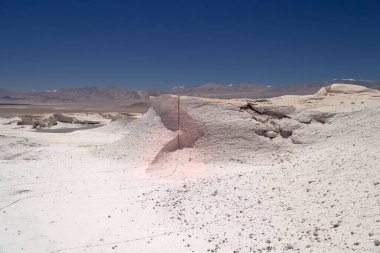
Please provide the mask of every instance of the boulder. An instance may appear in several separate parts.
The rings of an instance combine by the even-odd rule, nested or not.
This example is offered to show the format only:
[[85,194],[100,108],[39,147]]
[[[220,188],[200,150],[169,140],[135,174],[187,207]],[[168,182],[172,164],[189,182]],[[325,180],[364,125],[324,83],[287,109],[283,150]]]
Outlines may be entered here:
[[312,122],[313,121],[318,122],[323,124],[327,122],[328,122],[329,118],[333,117],[336,114],[332,113],[319,111],[311,110],[307,110],[303,111],[294,116],[293,119],[301,123],[308,124]]
[[57,121],[65,123],[75,123],[78,121],[73,117],[64,115],[64,114],[59,113],[56,113],[52,115],[56,118]]
[[330,90],[326,87],[323,87],[319,89],[314,95],[319,96],[324,96],[328,95],[329,91],[327,90]]
[[264,136],[270,138],[274,138],[278,136],[278,133],[273,131],[266,131],[265,133],[264,131]]
[[300,122],[297,121],[289,118],[285,118],[283,119],[277,121],[277,122],[279,126],[279,130],[291,132],[301,127],[301,126]]
[[271,117],[280,119],[283,118],[288,118],[290,114],[294,113],[295,111],[295,107],[293,106],[272,105],[270,104],[256,104],[250,103],[248,102],[247,106],[252,110],[261,115],[266,115],[271,116]]
[[41,119],[41,120],[45,125],[46,127],[50,127],[57,124],[57,121],[53,114],[49,114],[51,115],[48,115]]

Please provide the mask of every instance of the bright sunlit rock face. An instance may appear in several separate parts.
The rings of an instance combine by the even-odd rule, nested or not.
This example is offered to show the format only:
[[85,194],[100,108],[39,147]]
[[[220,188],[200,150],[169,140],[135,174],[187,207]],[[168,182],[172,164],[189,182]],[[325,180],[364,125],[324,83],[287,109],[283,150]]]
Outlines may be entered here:
[[[380,214],[379,209],[380,193],[380,94],[376,91],[369,91],[359,87],[332,85],[327,93],[308,96],[286,96],[267,99],[213,99],[166,95],[150,99],[151,108],[141,116],[127,116],[113,113],[91,114],[66,114],[50,127],[32,128],[32,124],[16,125],[22,118],[0,118],[0,252],[251,252],[377,252],[380,238]],[[85,121],[99,123],[93,128],[82,127]],[[68,118],[76,118],[75,122],[61,122]]]

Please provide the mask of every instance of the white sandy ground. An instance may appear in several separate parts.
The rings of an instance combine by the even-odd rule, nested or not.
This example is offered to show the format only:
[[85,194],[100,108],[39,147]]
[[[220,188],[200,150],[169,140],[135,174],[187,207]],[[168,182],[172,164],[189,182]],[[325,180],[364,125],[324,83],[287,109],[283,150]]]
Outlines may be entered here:
[[[338,95],[319,100],[292,96],[273,99],[274,103],[296,105],[297,109],[312,108],[337,113],[328,124],[312,123],[294,132],[305,144],[294,145],[289,142],[287,147],[267,156],[259,156],[261,163],[242,163],[222,160],[203,163],[204,158],[213,154],[202,154],[206,149],[186,148],[169,154],[161,164],[149,165],[155,154],[176,134],[164,128],[153,111],[130,123],[121,121],[112,122],[103,127],[66,133],[38,133],[28,127],[4,125],[9,119],[0,120],[0,253],[35,252],[220,252],[380,252],[380,247],[373,242],[380,239],[380,99],[370,95]],[[228,103],[241,106],[242,101],[215,101],[211,103]],[[194,108],[193,117],[198,112]]]

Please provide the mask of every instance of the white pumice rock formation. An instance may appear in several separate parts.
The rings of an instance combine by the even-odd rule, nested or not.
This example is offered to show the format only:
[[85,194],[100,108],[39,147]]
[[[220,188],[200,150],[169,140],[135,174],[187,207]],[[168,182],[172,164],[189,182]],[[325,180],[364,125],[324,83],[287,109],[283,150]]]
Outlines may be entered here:
[[323,87],[316,93],[314,94],[321,96],[331,94],[348,94],[367,93],[379,93],[379,91],[372,89],[370,89],[364,86],[348,84],[340,83],[336,83],[331,85]]
[[380,179],[380,97],[377,92],[356,92],[347,94],[337,93],[327,96],[288,96],[256,100],[230,100],[172,96],[168,95],[152,98],[152,108],[141,117],[117,119],[102,127],[65,133],[42,133],[4,118],[0,120],[0,252],[52,252],[56,253],[115,252],[290,252],[325,253],[358,252],[372,253],[379,251],[380,229],[379,195]]

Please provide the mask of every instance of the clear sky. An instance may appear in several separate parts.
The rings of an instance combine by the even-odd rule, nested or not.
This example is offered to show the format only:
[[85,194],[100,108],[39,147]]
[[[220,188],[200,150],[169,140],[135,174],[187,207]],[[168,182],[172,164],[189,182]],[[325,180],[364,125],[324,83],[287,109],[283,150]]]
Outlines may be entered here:
[[222,84],[248,82],[278,85],[327,80],[335,78],[380,79],[380,0],[374,0],[205,0],[66,0],[0,0],[0,88],[16,90],[48,89],[105,85],[121,85],[134,89],[153,87],[164,89],[180,84],[189,86],[210,82],[217,82]]

